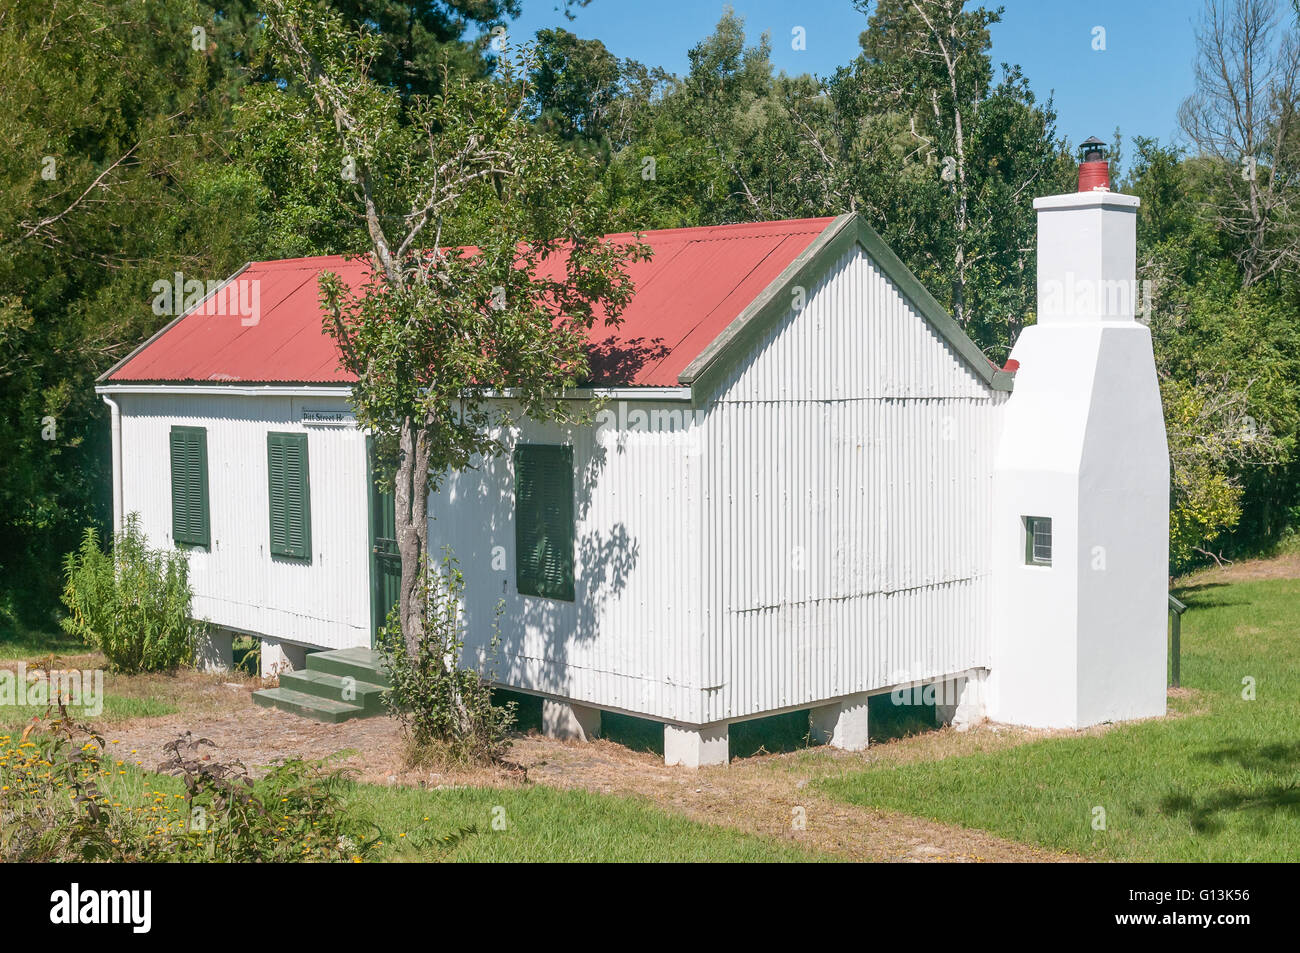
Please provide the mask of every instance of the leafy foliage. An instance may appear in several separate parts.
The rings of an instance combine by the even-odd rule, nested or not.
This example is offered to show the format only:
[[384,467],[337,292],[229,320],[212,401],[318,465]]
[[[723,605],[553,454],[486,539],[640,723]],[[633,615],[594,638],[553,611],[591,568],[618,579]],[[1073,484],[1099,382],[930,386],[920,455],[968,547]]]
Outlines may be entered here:
[[511,416],[491,394],[509,391],[518,410],[532,419],[572,419],[562,393],[585,379],[590,368],[585,335],[598,321],[616,326],[633,289],[622,266],[649,253],[637,242],[606,241],[602,202],[592,200],[591,162],[540,133],[528,119],[527,63],[502,58],[494,82],[460,77],[434,96],[403,96],[372,75],[384,38],[369,26],[353,32],[341,17],[312,0],[267,0],[269,50],[292,81],[259,89],[249,97],[249,109],[264,122],[293,124],[300,174],[309,179],[339,176],[338,199],[352,213],[353,248],[365,244],[372,277],[360,293],[329,273],[319,282],[326,329],[338,343],[343,366],[357,376],[350,395],[360,421],[376,435],[383,458],[393,460],[396,540],[402,568],[398,599],[400,625],[412,655],[422,636],[417,590],[427,550],[429,489],[449,470],[465,467],[472,457],[501,451],[488,426]]
[[104,745],[103,738],[87,726],[73,723],[61,705],[58,718],[47,718],[46,730],[34,733],[36,724],[27,727],[16,742],[9,734],[0,736],[0,861],[102,861],[116,857],[121,838],[117,837],[113,817],[103,808],[100,761]]
[[[509,746],[508,734],[515,721],[515,704],[493,705],[490,681],[476,670],[457,666],[464,647],[463,576],[453,555],[446,550],[440,565],[422,567],[418,607],[424,623],[415,646],[409,646],[395,617],[380,635],[380,651],[393,685],[384,697],[393,714],[400,719],[408,738],[408,760],[414,762],[490,764],[500,760]],[[498,640],[496,623],[485,666],[494,663]]]
[[1143,199],[1138,238],[1139,279],[1149,283],[1149,319],[1161,383],[1171,461],[1171,567],[1177,571],[1219,554],[1257,548],[1283,535],[1297,492],[1293,462],[1300,416],[1300,323],[1294,282],[1269,279],[1247,286],[1230,250],[1234,240],[1204,216],[1198,199],[1211,168],[1149,138],[1134,139],[1134,163],[1122,187]]
[[[414,106],[416,128],[380,132],[372,151],[388,156],[395,167],[377,173],[381,183],[395,182],[392,193],[376,183],[380,218],[397,217],[411,200],[422,206],[423,195],[410,190],[439,191],[438,168],[460,161],[479,143],[492,143],[492,155],[483,154],[473,170],[464,170],[463,193],[447,195],[429,239],[429,254],[407,251],[387,269],[376,268],[365,287],[350,290],[336,275],[327,275],[320,286],[329,331],[339,343],[345,366],[362,380],[354,395],[359,418],[381,436],[395,437],[402,419],[427,420],[431,477],[436,480],[447,467],[464,467],[473,455],[499,452],[488,425],[500,422],[483,396],[486,387],[513,391],[522,413],[539,418],[565,419],[572,413],[560,397],[564,389],[584,381],[588,367],[587,330],[598,321],[612,326],[634,291],[620,265],[647,253],[634,243],[613,244],[600,241],[602,227],[589,204],[591,181],[582,158],[535,133],[517,118],[520,94],[500,85],[459,81],[437,99]],[[472,252],[445,246],[449,235],[474,246]],[[419,154],[438,130],[442,131],[435,154]],[[546,269],[559,258],[562,269]]]
[[73,723],[60,706],[59,715],[29,726],[17,740],[0,735],[0,861],[151,862],[254,862],[361,861],[373,851],[379,832],[347,805],[348,776],[321,763],[291,759],[272,766],[265,778],[255,783],[240,763],[225,763],[206,753],[213,743],[184,734],[164,747],[168,757],[158,770],[180,777],[186,793],[174,796],[142,787],[106,757],[104,738],[86,725]]
[[103,652],[113,670],[129,673],[172,670],[192,660],[195,642],[204,625],[191,617],[192,592],[188,580],[188,561],[185,552],[153,550],[148,546],[136,514],[130,514],[110,553],[102,552],[95,528],[85,530],[81,547],[65,557],[63,601],[69,613],[61,622],[65,630]]
[[[6,463],[0,491],[0,574],[16,594],[16,609],[35,625],[47,625],[58,595],[58,561],[88,524],[106,525],[110,508],[106,408],[92,389],[95,377],[161,326],[148,306],[150,284],[179,270],[203,278],[223,277],[248,258],[257,241],[245,212],[248,173],[225,162],[230,97],[241,79],[234,57],[233,25],[192,0],[106,0],[54,5],[28,0],[0,3],[0,123],[5,143],[0,158],[0,394],[0,456]],[[203,43],[191,32],[203,27]]]
[[205,862],[357,861],[372,851],[379,838],[378,830],[348,809],[345,799],[352,782],[344,771],[329,769],[325,761],[283,760],[271,766],[264,778],[255,784],[243,763],[214,760],[208,750],[217,747],[207,739],[195,739],[188,731],[163,747],[167,757],[158,770],[178,777],[184,782],[187,817],[183,829],[153,846],[164,859],[192,859]]

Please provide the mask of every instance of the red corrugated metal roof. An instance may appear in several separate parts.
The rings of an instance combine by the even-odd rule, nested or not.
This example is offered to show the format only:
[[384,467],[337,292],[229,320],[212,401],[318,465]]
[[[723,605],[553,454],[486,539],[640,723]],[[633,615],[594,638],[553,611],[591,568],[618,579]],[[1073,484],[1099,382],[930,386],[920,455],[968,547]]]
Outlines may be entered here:
[[[655,251],[650,261],[633,263],[627,268],[637,290],[617,329],[598,324],[591,332],[593,372],[600,382],[652,386],[676,386],[679,374],[832,222],[831,218],[810,219],[644,232],[641,239]],[[336,346],[323,328],[316,279],[325,270],[336,272],[353,287],[359,286],[365,277],[365,264],[333,256],[252,263],[238,277],[239,282],[258,282],[260,313],[256,324],[206,305],[183,317],[107,377],[112,382],[224,382],[345,383],[355,379],[339,368]]]

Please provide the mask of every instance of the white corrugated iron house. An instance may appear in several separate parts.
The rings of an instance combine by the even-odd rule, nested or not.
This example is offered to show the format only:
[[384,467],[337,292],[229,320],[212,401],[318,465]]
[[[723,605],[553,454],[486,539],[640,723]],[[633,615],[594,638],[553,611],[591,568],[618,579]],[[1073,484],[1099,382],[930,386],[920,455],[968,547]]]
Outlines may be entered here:
[[[573,399],[609,398],[593,427],[523,423],[504,436],[511,452],[448,478],[430,501],[430,551],[451,545],[465,574],[470,653],[483,649],[498,600],[505,599],[497,682],[544,698],[547,727],[560,734],[596,734],[602,709],[664,721],[668,763],[725,763],[729,722],[811,708],[815,733],[844,748],[866,746],[866,697],[906,686],[941,685],[943,715],[1065,727],[1164,713],[1168,459],[1148,330],[1133,318],[1135,199],[1102,191],[1039,199],[1039,322],[1020,337],[1009,372],[995,368],[879,238],[856,216],[645,233],[655,257],[632,268],[638,292],[617,335],[594,343],[599,380]],[[348,412],[349,382],[321,325],[315,278],[327,267],[359,281],[356,265],[328,258],[249,264],[225,288],[254,282],[259,308],[194,307],[105,375],[98,388],[113,408],[116,519],[136,511],[154,542],[189,546],[196,612],[224,631],[261,638],[264,662],[299,666],[307,649],[367,646],[392,597],[383,500],[370,489],[367,440]],[[1127,283],[1127,303],[1100,291],[1096,283]]]

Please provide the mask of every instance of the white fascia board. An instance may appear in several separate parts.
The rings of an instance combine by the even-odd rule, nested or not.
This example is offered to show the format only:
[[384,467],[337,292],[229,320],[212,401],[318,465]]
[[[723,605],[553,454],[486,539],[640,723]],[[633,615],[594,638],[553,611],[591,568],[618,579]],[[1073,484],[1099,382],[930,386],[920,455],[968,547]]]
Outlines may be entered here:
[[[580,400],[602,399],[623,400],[690,401],[692,397],[692,389],[688,387],[587,387],[570,389],[563,394],[563,399]],[[504,391],[489,391],[484,394],[484,399],[512,399],[518,396],[517,389],[508,389]]]
[[205,396],[277,396],[300,397],[350,397],[351,385],[328,385],[282,384],[252,385],[189,384],[183,383],[167,384],[120,383],[97,385],[95,389],[98,394]]
[[[248,396],[351,397],[351,385],[268,384],[260,385],[178,383],[163,384],[125,382],[96,385],[96,394],[180,395],[203,396]],[[604,399],[625,400],[690,401],[693,391],[688,387],[612,387],[608,388],[576,388],[566,392],[563,398],[577,400]],[[484,399],[511,399],[519,395],[515,389],[504,391],[490,391],[484,394]]]

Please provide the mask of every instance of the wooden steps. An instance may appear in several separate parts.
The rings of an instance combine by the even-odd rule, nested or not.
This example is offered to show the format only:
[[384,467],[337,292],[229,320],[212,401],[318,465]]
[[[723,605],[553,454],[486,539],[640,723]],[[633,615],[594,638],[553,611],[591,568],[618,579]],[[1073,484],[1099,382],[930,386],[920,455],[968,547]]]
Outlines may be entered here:
[[356,718],[369,717],[385,713],[382,694],[391,684],[381,666],[378,654],[369,648],[352,648],[341,650],[317,652],[307,655],[305,670],[281,674],[279,687],[253,692],[253,701],[264,707],[272,707],[323,722],[337,723]]

